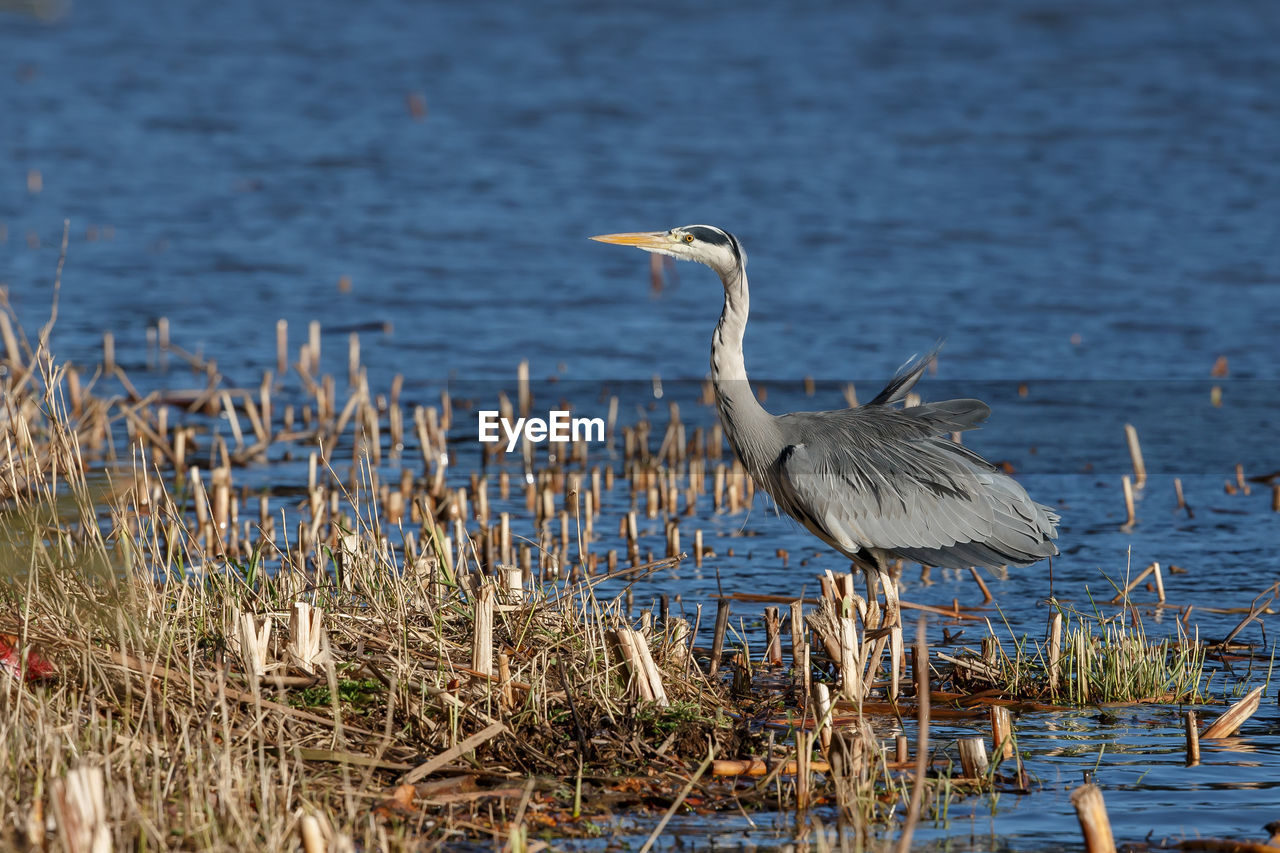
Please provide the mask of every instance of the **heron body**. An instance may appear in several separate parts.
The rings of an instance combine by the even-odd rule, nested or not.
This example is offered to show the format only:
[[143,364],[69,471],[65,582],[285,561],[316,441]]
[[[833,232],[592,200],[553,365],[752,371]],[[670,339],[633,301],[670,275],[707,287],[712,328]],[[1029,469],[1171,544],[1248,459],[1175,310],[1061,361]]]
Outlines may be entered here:
[[[728,440],[752,478],[787,513],[823,541],[868,571],[888,576],[888,563],[896,558],[942,567],[1029,565],[1056,553],[1057,513],[1031,499],[1021,485],[974,452],[949,439],[952,433],[975,428],[991,414],[979,399],[958,399],[912,406],[899,406],[922,374],[933,353],[905,365],[882,392],[865,405],[838,410],[772,415],[761,406],[747,378],[742,346],[750,307],[745,254],[736,237],[714,226],[690,225],[665,231],[603,235],[593,239],[703,263],[720,275],[724,289],[724,307],[712,339],[711,374],[718,411]],[[886,597],[896,584],[886,576]]]

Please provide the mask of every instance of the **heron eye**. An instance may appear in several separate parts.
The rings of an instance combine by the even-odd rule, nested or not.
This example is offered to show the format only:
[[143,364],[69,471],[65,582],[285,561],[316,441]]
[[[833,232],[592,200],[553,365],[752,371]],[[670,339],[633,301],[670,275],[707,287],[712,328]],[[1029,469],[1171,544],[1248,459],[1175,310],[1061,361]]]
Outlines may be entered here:
[[694,240],[694,236],[691,234],[685,234],[684,237],[684,242],[688,243],[692,243]]

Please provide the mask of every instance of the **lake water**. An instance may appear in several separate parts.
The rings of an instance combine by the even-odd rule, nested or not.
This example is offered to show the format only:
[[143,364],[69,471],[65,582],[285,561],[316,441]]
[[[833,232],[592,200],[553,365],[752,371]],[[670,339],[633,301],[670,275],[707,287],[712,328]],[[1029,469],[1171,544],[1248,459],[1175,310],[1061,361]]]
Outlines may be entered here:
[[[254,386],[274,358],[275,320],[288,319],[295,349],[309,320],[325,328],[324,368],[344,376],[347,335],[357,330],[374,389],[404,374],[406,402],[429,400],[446,384],[488,399],[522,359],[586,414],[598,414],[601,386],[641,388],[658,375],[689,421],[709,424],[715,413],[694,405],[721,296],[709,270],[681,265],[653,295],[647,255],[588,242],[587,235],[709,221],[736,232],[750,253],[753,308],[746,359],[774,409],[838,407],[846,381],[865,397],[909,355],[946,339],[938,373],[919,388],[927,398],[983,396],[996,410],[990,425],[965,440],[992,458],[1010,461],[1032,494],[1064,514],[1054,592],[1077,601],[1155,560],[1188,569],[1165,579],[1174,602],[1243,606],[1280,575],[1269,486],[1229,496],[1223,481],[1280,470],[1280,50],[1280,6],[1238,2],[674,3],[221,3],[192,6],[143,0],[126,4],[73,3],[51,20],[0,11],[0,277],[29,333],[47,318],[64,219],[72,223],[53,349],[63,358],[96,363],[103,330],[115,332],[118,360],[146,387],[191,387],[190,373],[149,370],[145,330],[167,316],[174,341],[214,358],[231,382]],[[1044,788],[1032,797],[974,801],[979,816],[925,833],[964,846],[974,834],[1013,848],[1057,847],[1079,838],[1064,792],[1095,764],[1122,839],[1189,833],[1256,836],[1274,812],[1280,721],[1272,695],[1245,729],[1248,769],[1223,752],[1194,770],[1181,767],[1176,716],[1165,710],[1096,723],[1088,710],[1027,721],[1022,745],[1073,737],[1079,747],[1037,759]],[[757,534],[715,564],[727,588],[789,595],[841,561],[759,501],[751,513],[698,519],[711,535]],[[1043,631],[1047,573],[1038,568],[988,580],[1015,632]],[[1151,474],[1132,534],[1123,532],[1124,423],[1138,426]],[[644,587],[701,603],[717,590],[714,568],[683,568]],[[975,600],[971,579],[937,571],[929,588],[906,578],[905,597],[931,603]],[[1239,616],[1197,615],[1203,631],[1225,634]],[[1175,508],[1173,478],[1181,478],[1195,517]],[[475,448],[465,420],[453,435],[462,456]],[[810,561],[781,570],[778,547]],[[1229,377],[1210,377],[1219,356],[1228,359]],[[800,390],[805,375],[820,381],[813,399]]]

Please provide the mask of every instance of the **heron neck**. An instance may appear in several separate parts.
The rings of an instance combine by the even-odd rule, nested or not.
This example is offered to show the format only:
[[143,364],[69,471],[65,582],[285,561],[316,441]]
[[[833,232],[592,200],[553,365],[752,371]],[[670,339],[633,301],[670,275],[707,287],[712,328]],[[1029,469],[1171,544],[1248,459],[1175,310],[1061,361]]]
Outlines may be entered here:
[[767,440],[774,430],[773,418],[759,403],[748,379],[743,353],[743,342],[749,311],[749,292],[745,272],[740,269],[722,276],[725,294],[723,310],[713,336],[711,355],[711,375],[717,406],[726,435],[735,451],[752,474],[771,463],[767,455]]

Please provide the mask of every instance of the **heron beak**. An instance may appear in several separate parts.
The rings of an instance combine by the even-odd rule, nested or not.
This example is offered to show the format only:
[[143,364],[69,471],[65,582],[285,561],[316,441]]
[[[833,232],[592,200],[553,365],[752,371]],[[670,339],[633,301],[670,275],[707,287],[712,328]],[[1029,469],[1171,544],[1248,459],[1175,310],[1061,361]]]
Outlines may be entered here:
[[607,243],[632,246],[648,250],[657,250],[669,248],[673,241],[667,231],[657,231],[653,232],[633,232],[602,235],[590,237],[591,240]]

